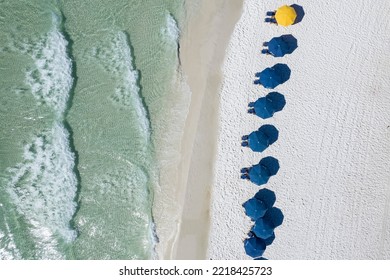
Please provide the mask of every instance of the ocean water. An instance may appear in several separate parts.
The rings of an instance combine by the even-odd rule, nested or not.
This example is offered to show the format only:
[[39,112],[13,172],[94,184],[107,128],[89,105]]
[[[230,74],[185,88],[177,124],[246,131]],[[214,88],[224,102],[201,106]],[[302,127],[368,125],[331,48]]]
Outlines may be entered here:
[[169,125],[164,121],[182,113],[173,102],[181,93],[177,91],[177,81],[180,74],[178,57],[180,29],[184,16],[184,0],[109,0],[105,1],[79,0],[0,0],[0,259],[155,259],[154,247],[157,241],[152,211],[154,193],[159,184],[159,160],[157,156],[163,139],[169,139]]

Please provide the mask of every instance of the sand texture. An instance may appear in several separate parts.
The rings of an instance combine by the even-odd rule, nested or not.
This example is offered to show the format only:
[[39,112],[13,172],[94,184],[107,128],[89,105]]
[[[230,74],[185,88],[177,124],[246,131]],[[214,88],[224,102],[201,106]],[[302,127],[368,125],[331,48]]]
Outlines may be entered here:
[[[190,92],[188,112],[182,119],[172,122],[176,134],[171,137],[181,152],[166,150],[162,157],[166,159],[161,169],[160,181],[162,188],[157,194],[154,205],[154,214],[159,242],[156,247],[158,258],[163,259],[205,259],[207,255],[209,228],[210,193],[214,176],[214,165],[217,145],[219,92],[222,78],[222,70],[221,66],[225,57],[225,50],[235,25],[241,15],[243,0],[235,0],[231,1],[219,0],[186,1],[186,24],[181,31],[179,54],[180,60],[180,76],[182,80],[178,89],[184,95]],[[177,96],[179,100],[188,98]],[[178,124],[184,123],[183,128]]]
[[[240,178],[240,168],[258,163],[261,158],[270,155],[278,159],[281,167],[278,174],[263,186],[276,192],[277,200],[275,205],[284,211],[284,224],[275,230],[276,240],[267,249],[264,256],[271,259],[390,259],[390,61],[389,57],[390,43],[389,1],[336,1],[294,1],[304,8],[305,15],[301,23],[285,28],[263,23],[265,13],[285,3],[284,1],[272,1],[244,0],[243,15],[236,25],[227,50],[223,70],[223,79],[220,94],[220,124],[211,207],[211,218],[208,257],[215,259],[247,259],[243,246],[243,241],[252,224],[240,205],[254,195],[259,187]],[[284,95],[287,103],[284,109],[268,120],[263,120],[246,112],[248,103],[272,91],[253,84],[254,74],[276,63],[287,63],[292,71],[290,80],[274,89]],[[279,131],[279,140],[262,153],[256,153],[239,145],[241,136],[259,128],[263,124],[274,124]],[[292,54],[279,59],[261,54],[262,43],[282,34],[291,34],[298,39],[298,49]]]
[[227,1],[221,0],[213,1],[200,1],[197,8],[193,7],[188,7],[192,12],[189,18],[188,28],[181,39],[181,50],[180,54],[183,72],[187,79],[192,95],[191,102],[182,141],[182,161],[180,165],[181,187],[185,187],[185,194],[183,202],[183,209],[177,241],[174,247],[174,259],[206,259],[207,253],[209,226],[210,191],[212,185],[214,172],[213,167],[216,152],[218,129],[218,116],[219,92],[222,75],[221,66],[225,56],[225,50],[234,27],[240,16],[242,7],[242,0]]

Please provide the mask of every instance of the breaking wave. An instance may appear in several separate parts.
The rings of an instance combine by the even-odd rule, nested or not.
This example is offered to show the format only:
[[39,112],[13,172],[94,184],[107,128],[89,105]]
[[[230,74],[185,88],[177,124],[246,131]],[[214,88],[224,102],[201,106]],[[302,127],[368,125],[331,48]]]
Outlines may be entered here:
[[26,83],[31,87],[31,91],[34,97],[38,100],[40,104],[46,104],[53,108],[58,115],[62,115],[65,111],[71,88],[73,83],[71,61],[67,54],[67,47],[68,43],[59,30],[57,17],[53,16],[53,27],[44,37],[40,38],[34,43],[24,44],[22,51],[31,56],[34,62],[34,67],[26,72]]
[[69,224],[76,209],[76,204],[74,201],[77,189],[77,181],[74,171],[74,154],[70,151],[67,131],[61,124],[56,123],[53,129],[36,136],[30,144],[25,145],[23,155],[23,161],[14,167],[9,169],[11,176],[7,185],[7,190],[19,214],[23,216],[30,225],[31,233],[40,244],[44,244],[42,251],[48,253],[51,257],[59,258],[54,252],[57,242],[56,236],[67,242],[73,241],[76,236],[76,232],[72,229]]
[[72,68],[72,62],[68,54],[68,42],[60,31],[61,18],[53,14],[52,18],[53,24],[51,30],[42,36],[16,45],[19,51],[30,56],[34,63],[33,67],[27,70],[25,81],[30,88],[32,94],[40,105],[49,106],[55,113],[53,126],[34,136],[30,143],[25,145],[23,149],[22,162],[13,167],[8,169],[9,178],[6,184],[6,189],[17,212],[21,215],[28,225],[29,236],[34,240],[34,256],[39,259],[60,259],[64,258],[58,243],[73,241],[76,237],[76,231],[71,228],[70,223],[76,210],[77,179],[74,172],[75,166],[75,157],[70,148],[69,134],[63,124],[71,89],[73,85]]
[[173,42],[176,44],[178,43],[180,35],[180,30],[178,26],[177,22],[172,15],[168,13],[166,16],[166,26],[161,29],[161,32],[164,38],[167,38],[169,42]]
[[150,125],[147,115],[147,111],[142,99],[139,83],[139,72],[135,69],[133,57],[132,48],[128,36],[125,32],[119,32],[113,35],[108,45],[104,45],[100,48],[94,50],[94,56],[99,59],[105,70],[114,76],[118,81],[114,93],[109,97],[117,104],[129,108],[133,110],[140,125],[140,129],[144,135],[145,140],[149,140],[149,135]]
[[[4,232],[0,230],[0,260],[6,260],[21,259],[21,256],[19,251],[16,246],[15,242],[14,237],[9,227],[6,216],[2,214],[3,218],[2,225],[3,227],[3,224],[6,231]],[[2,210],[3,206],[0,202],[0,212],[4,211]]]

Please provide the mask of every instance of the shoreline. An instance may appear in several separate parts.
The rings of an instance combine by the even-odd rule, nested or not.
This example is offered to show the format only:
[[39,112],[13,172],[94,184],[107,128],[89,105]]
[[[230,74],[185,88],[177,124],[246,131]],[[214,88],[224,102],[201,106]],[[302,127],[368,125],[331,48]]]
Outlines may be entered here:
[[192,94],[191,102],[182,141],[182,162],[179,169],[180,179],[179,186],[186,186],[186,190],[180,228],[174,247],[173,259],[207,259],[209,228],[209,222],[210,194],[214,178],[214,168],[217,139],[219,112],[219,93],[222,77],[222,65],[225,58],[225,51],[236,23],[241,15],[242,7],[242,1],[232,1],[228,3],[222,0],[218,1],[201,1],[197,15],[190,15],[188,27],[181,40],[181,50],[180,54],[183,72],[185,75]]
[[[218,94],[222,77],[221,67],[225,56],[225,50],[234,26],[241,14],[242,0],[226,2],[222,0],[210,1],[205,0],[198,3],[192,3],[186,2],[185,23],[180,40],[180,62],[176,84],[176,91],[184,93],[185,97],[179,97],[181,105],[189,104],[187,115],[172,130],[179,139],[174,141],[179,150],[171,150],[170,159],[166,150],[160,159],[167,164],[161,166],[160,175],[160,189],[155,200],[154,208],[156,229],[159,240],[156,246],[156,253],[160,259],[205,259],[207,255],[209,228],[209,219],[210,189],[214,178],[213,165],[215,161],[216,140],[218,128],[218,107],[219,99]],[[191,96],[186,96],[189,91]],[[175,155],[172,160],[172,153]]]

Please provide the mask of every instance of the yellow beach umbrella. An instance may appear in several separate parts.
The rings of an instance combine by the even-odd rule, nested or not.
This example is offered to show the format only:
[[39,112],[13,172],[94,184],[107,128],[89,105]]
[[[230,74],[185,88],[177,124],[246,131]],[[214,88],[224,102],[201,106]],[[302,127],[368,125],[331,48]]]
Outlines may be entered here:
[[277,9],[276,13],[275,14],[275,18],[278,24],[279,25],[284,26],[288,26],[293,24],[294,23],[297,16],[295,9],[289,6],[285,5]]

